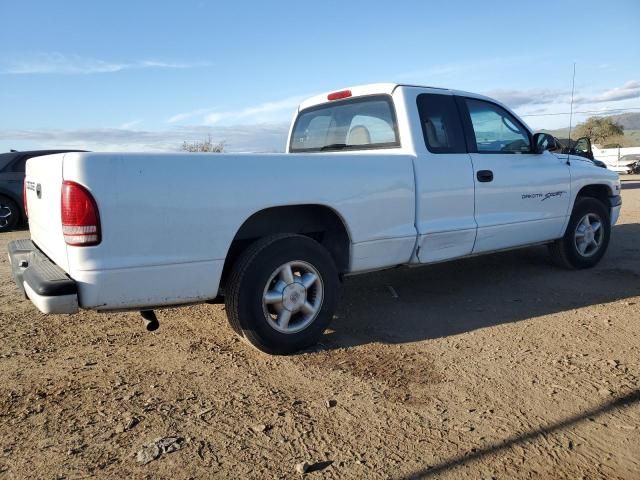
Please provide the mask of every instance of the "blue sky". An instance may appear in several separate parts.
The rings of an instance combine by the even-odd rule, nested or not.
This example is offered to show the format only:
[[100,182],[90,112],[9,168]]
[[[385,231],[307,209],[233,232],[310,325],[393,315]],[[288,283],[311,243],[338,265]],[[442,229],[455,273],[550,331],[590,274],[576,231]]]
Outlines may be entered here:
[[[534,128],[568,126],[568,115],[545,115],[568,112],[573,62],[577,63],[575,108],[578,112],[640,107],[640,1],[538,1],[534,3],[507,1],[413,1],[379,2],[352,0],[347,2],[249,1],[218,2],[205,0],[155,1],[0,0],[0,152],[11,148],[82,147],[95,150],[173,150],[184,140],[192,140],[210,133],[215,140],[226,140],[229,151],[282,151],[286,127],[300,99],[324,91],[362,83],[396,81],[461,89],[493,95],[513,107]],[[576,114],[574,123],[589,115]]]

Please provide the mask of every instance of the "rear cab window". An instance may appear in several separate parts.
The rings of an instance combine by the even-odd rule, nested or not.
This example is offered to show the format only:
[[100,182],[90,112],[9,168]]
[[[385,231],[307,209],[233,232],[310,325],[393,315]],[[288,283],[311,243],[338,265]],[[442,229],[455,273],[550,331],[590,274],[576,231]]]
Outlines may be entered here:
[[294,126],[289,149],[291,153],[348,150],[361,150],[400,147],[396,116],[390,95],[373,95],[326,103],[300,111]]

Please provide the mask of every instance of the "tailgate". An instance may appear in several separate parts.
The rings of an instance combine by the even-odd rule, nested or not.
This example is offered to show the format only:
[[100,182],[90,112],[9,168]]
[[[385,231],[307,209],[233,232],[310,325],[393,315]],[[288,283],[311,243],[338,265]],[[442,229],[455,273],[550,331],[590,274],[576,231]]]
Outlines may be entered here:
[[56,154],[31,158],[27,162],[25,179],[29,226],[32,241],[54,262],[64,270],[68,272],[67,250],[62,231],[61,214],[61,194],[63,178],[63,159],[65,154]]

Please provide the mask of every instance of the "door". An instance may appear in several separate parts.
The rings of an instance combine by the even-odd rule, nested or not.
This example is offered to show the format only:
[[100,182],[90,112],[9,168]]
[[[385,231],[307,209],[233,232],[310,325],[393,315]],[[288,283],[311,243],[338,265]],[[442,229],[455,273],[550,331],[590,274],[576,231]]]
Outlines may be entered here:
[[419,235],[418,246],[414,262],[425,263],[441,261],[471,254],[476,234],[476,223],[474,217],[474,192],[473,169],[470,156],[467,152],[462,124],[455,98],[451,94],[428,93],[419,93],[416,98],[418,118],[410,119],[414,125],[421,125],[421,130],[414,133],[416,153],[415,167],[416,185],[416,227]]
[[570,204],[570,171],[565,159],[561,159],[546,150],[542,153],[533,153],[531,133],[517,118],[502,106],[486,100],[458,97],[458,104],[463,114],[463,119],[474,172],[475,190],[475,217],[478,227],[473,253],[477,253],[496,250],[551,240],[560,237]]

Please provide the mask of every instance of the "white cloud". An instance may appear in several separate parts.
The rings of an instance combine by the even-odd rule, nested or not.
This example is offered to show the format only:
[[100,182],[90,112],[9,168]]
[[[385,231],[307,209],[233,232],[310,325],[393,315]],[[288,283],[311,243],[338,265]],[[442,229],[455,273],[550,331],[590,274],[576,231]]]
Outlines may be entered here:
[[[518,108],[524,106],[570,104],[571,100],[571,92],[567,89],[563,90],[557,89],[531,89],[527,90],[507,89],[499,89],[486,92],[486,95],[497,99],[501,101],[512,108]],[[578,104],[582,105],[609,102],[617,102],[619,101],[640,98],[640,81],[632,80],[627,82],[621,87],[617,87],[605,90],[588,93],[576,93],[574,97],[574,104]]]
[[579,103],[599,103],[617,101],[640,98],[640,81],[636,80],[627,81],[622,87],[617,87],[606,90],[598,94],[582,96],[577,96],[575,101]]
[[248,119],[253,122],[257,121],[260,122],[272,120],[274,118],[282,117],[285,113],[290,115],[298,105],[307,96],[295,96],[286,98],[281,100],[263,103],[256,106],[250,107],[235,111],[219,112],[213,112],[205,116],[204,123],[208,125],[216,124],[222,121],[243,121]]
[[65,74],[69,75],[78,74],[88,74],[111,73],[125,70],[144,69],[183,69],[208,66],[208,62],[181,63],[175,63],[152,60],[147,60],[132,62],[114,62],[97,59],[59,53],[44,53],[36,55],[11,59],[0,62],[0,74]]
[[153,131],[147,130],[135,130],[119,128],[57,129],[0,129],[0,146],[4,146],[4,151],[10,148],[27,149],[62,148],[73,148],[97,151],[177,151],[184,141],[202,140],[210,134],[214,142],[225,142],[226,150],[230,152],[261,152],[284,151],[288,129],[287,123],[208,127],[204,126],[186,127],[175,127],[170,129]]
[[202,117],[194,121],[200,124],[209,125],[228,124],[244,124],[267,123],[279,121],[289,120],[299,103],[310,95],[298,95],[275,101],[266,102],[255,106],[251,106],[236,110],[221,110],[213,108],[199,109],[187,112],[179,113],[172,116],[167,120],[170,123],[179,123],[188,120],[192,120],[196,117]]
[[119,126],[118,129],[129,130],[140,125],[142,123],[141,120],[133,120],[124,123]]
[[169,123],[177,123],[194,117],[199,115],[203,115],[210,111],[210,109],[198,109],[193,111],[180,113],[174,115],[170,117],[167,121]]
[[567,97],[570,102],[570,92],[560,90],[546,89],[516,90],[518,89],[497,89],[485,92],[485,95],[496,99],[512,108],[517,108],[526,105],[540,105],[567,101]]

